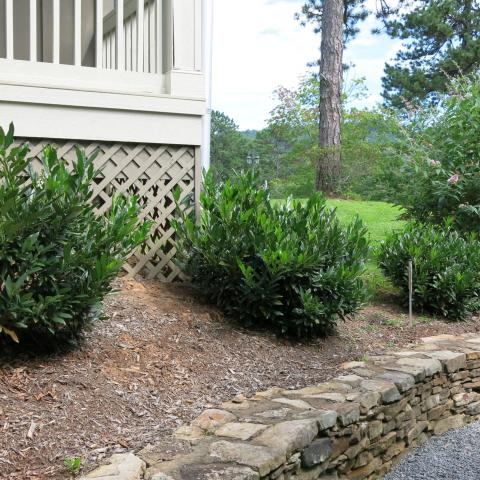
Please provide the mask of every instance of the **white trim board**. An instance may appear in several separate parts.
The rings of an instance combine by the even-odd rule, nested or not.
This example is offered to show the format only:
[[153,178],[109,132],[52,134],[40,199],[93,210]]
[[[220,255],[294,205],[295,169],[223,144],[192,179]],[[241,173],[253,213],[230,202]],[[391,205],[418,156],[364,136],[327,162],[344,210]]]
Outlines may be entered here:
[[206,112],[206,104],[205,100],[167,96],[169,95],[158,96],[126,95],[122,94],[80,91],[73,92],[69,90],[27,86],[7,85],[0,83],[0,102],[21,103],[75,107],[83,107],[108,110],[125,110],[137,112],[147,112],[181,114],[203,116]]
[[51,139],[61,139],[145,143],[200,146],[202,142],[202,117],[197,115],[188,115],[120,110],[111,110],[25,103],[5,102],[0,101],[0,125],[5,129],[12,120],[15,125],[15,134],[19,137]]

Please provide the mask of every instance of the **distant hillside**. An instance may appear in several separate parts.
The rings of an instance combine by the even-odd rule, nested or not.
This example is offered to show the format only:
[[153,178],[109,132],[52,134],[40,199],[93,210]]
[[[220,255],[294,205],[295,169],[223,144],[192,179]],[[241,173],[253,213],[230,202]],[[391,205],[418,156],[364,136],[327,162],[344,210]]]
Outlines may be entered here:
[[253,139],[256,137],[257,131],[258,130],[254,130],[248,129],[250,130],[245,130],[240,132],[243,136],[249,139]]

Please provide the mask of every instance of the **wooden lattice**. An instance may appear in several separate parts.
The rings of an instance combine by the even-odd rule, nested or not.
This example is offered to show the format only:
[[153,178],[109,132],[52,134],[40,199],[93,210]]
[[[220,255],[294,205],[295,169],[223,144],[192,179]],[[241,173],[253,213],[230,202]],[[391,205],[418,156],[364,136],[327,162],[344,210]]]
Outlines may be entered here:
[[198,167],[198,150],[194,147],[150,144],[102,143],[79,141],[39,140],[17,139],[19,143],[29,142],[31,149],[30,155],[36,163],[41,160],[43,147],[47,144],[54,145],[58,150],[58,156],[68,161],[72,161],[76,157],[75,146],[81,147],[89,155],[99,150],[95,162],[96,168],[102,172],[96,180],[94,191],[94,202],[99,214],[103,214],[110,208],[112,195],[116,192],[125,193],[132,193],[138,196],[142,207],[139,219],[149,219],[155,221],[148,243],[133,253],[124,268],[129,276],[140,274],[148,278],[155,278],[170,282],[184,278],[182,273],[173,260],[176,252],[173,229],[170,222],[176,210],[172,192],[177,185],[181,188],[183,198],[189,196],[192,200],[186,208],[190,211],[195,207],[195,200],[201,173]]

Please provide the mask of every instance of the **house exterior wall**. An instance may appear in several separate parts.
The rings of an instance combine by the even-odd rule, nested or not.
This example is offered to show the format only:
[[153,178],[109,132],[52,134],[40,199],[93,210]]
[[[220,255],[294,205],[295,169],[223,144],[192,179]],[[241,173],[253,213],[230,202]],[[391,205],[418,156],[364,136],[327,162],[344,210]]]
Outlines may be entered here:
[[[43,146],[48,143],[57,145],[65,159],[73,159],[74,145],[79,145],[88,152],[101,151],[96,161],[104,176],[96,196],[100,214],[109,206],[108,199],[115,191],[139,194],[143,203],[141,218],[152,219],[155,223],[148,245],[133,254],[125,269],[129,275],[142,274],[168,281],[181,278],[181,273],[173,262],[175,250],[170,220],[174,212],[172,190],[177,184],[191,200],[190,208],[197,210],[200,187],[202,149],[209,135],[205,130],[207,109],[204,65],[205,39],[204,21],[206,0],[155,0],[157,33],[154,37],[159,60],[154,72],[142,66],[135,70],[135,62],[130,61],[131,66],[105,65],[105,52],[100,67],[95,31],[95,14],[96,0],[81,0],[81,36],[74,36],[74,0],[59,0],[60,29],[57,46],[57,61],[53,62],[55,43],[52,34],[54,0],[36,0],[37,18],[36,62],[31,60],[31,43],[28,33],[29,17],[30,0],[9,0],[13,11],[13,57],[7,54],[8,35],[1,30],[6,21],[6,0],[0,0],[0,123],[4,128],[13,120],[18,139],[32,144],[34,158],[40,159]],[[115,4],[113,0],[103,1],[104,39],[112,16],[109,12]],[[139,20],[135,11],[137,0],[128,0],[123,3],[124,15]],[[130,36],[124,45],[136,45],[134,25],[129,27],[126,22],[123,27]],[[75,47],[78,51],[78,38],[81,38],[81,63],[75,64]]]

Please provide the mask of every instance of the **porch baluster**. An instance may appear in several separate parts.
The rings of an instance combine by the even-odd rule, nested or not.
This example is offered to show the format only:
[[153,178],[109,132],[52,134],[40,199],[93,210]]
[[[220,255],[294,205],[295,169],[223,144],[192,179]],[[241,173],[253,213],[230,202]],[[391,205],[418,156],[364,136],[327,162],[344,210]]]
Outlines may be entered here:
[[13,12],[13,0],[6,0],[5,6],[6,36],[6,58],[12,60],[13,60],[14,56],[14,40],[13,27],[14,23]]
[[124,28],[124,4],[123,0],[115,0],[116,20],[116,62],[117,70],[122,71],[125,69],[125,51]]
[[82,49],[81,34],[81,6],[82,0],[74,0],[74,64],[77,66],[81,66],[82,62],[81,53]]
[[53,38],[52,36],[53,42],[53,64],[60,64],[60,7],[59,0],[53,0]]
[[144,22],[144,0],[137,0],[137,50],[136,54],[137,62],[137,72],[143,72],[144,70]]
[[30,25],[29,30],[30,28],[29,49],[29,57],[30,61],[35,62],[37,61],[37,0],[30,0],[30,11],[29,9],[30,16],[29,20]]
[[96,37],[96,67],[100,68],[104,67],[103,62],[103,48],[104,50],[103,41],[103,0],[96,0],[96,33],[95,31]]

